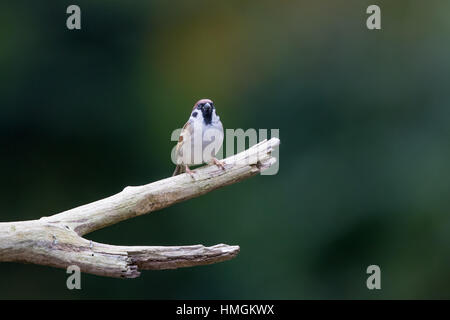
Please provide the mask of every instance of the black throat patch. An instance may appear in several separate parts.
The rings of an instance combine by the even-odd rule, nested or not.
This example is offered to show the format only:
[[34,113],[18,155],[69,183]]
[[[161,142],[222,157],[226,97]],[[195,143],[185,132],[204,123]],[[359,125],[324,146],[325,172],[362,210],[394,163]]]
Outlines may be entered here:
[[204,121],[204,123],[208,125],[211,124],[212,120],[212,109],[210,109],[209,113],[207,110],[203,109],[202,108],[202,113]]

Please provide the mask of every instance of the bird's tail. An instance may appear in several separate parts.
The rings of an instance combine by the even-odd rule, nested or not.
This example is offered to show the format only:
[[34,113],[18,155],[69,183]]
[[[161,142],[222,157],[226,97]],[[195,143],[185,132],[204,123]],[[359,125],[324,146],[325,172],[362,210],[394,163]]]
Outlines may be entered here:
[[172,176],[175,176],[186,172],[185,170],[185,166],[183,165],[177,165],[174,171]]

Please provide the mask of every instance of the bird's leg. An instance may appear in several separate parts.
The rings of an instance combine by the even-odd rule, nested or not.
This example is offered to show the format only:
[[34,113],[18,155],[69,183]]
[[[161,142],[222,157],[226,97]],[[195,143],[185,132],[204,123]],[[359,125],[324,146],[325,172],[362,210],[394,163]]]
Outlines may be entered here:
[[225,170],[224,163],[217,159],[218,158],[212,157],[212,160],[213,164],[214,164],[223,170]]
[[186,173],[188,173],[195,181],[194,175],[194,171],[190,170],[191,169],[187,166],[189,165],[185,165],[185,169]]

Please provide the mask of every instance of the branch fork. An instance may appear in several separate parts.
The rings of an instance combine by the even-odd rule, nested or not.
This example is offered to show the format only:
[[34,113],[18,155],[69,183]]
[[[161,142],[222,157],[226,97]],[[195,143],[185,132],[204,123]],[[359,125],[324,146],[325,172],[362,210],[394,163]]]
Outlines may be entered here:
[[154,182],[146,185],[126,187],[123,191],[107,198],[47,217],[36,220],[0,223],[0,262],[14,262],[31,263],[61,268],[66,268],[71,265],[78,265],[82,272],[103,276],[119,278],[134,278],[139,276],[141,270],[157,270],[204,265],[225,261],[236,257],[240,250],[239,246],[220,244],[208,247],[201,245],[179,246],[119,246],[99,243],[85,239],[83,235],[133,217],[143,215],[204,194],[227,185],[233,184],[253,176],[268,168],[277,161],[270,152],[281,143],[277,137],[261,142],[238,154],[222,160],[225,170],[214,165],[208,165],[195,170],[195,181],[186,173]]

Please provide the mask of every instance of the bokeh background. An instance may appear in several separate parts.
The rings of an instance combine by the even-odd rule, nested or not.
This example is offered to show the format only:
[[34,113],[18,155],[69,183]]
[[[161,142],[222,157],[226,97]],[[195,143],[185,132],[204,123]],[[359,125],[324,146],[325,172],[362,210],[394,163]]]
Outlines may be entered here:
[[[240,244],[241,252],[236,259],[215,265],[166,271],[145,271],[140,278],[125,281],[82,274],[82,290],[67,291],[65,270],[13,263],[0,263],[0,299],[79,299],[102,298],[139,299],[363,299],[450,298],[450,129],[450,40],[449,1],[419,1],[265,1],[126,1],[108,0],[46,1],[0,0],[0,221],[10,221],[40,218],[117,193],[128,185],[141,185],[172,174],[170,133],[184,124],[196,99],[212,97],[226,128],[280,128],[280,172],[274,176],[259,176],[149,215],[129,220],[85,236],[96,241],[124,245]],[[369,31],[366,27],[366,7],[377,3],[382,9],[382,31]],[[82,8],[82,30],[66,30],[66,7],[75,3]],[[381,267],[382,290],[370,291],[366,288],[366,268],[373,263]]]

